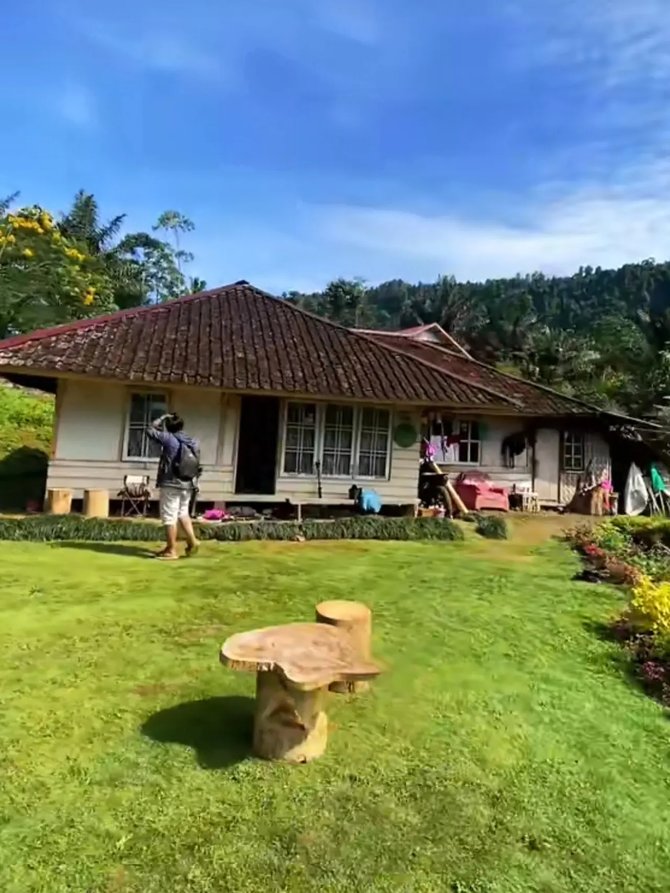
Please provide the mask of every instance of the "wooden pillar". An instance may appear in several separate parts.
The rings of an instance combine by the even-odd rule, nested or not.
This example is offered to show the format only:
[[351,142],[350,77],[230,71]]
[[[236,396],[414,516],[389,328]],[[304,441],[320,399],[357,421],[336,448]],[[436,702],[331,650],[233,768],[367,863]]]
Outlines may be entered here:
[[49,513],[58,515],[65,514],[69,514],[71,510],[72,496],[72,491],[64,489],[49,489],[47,503]]
[[295,688],[277,672],[257,672],[257,678],[253,746],[254,752],[264,759],[289,762],[295,764],[306,763],[320,756],[326,749],[328,725],[324,705],[327,687],[306,691]]
[[84,516],[88,518],[105,518],[109,517],[109,490],[84,490],[83,509]]
[[[334,600],[320,603],[316,608],[316,620],[320,623],[325,623],[336,627],[346,633],[351,640],[355,656],[365,661],[369,661],[371,657],[372,612],[364,603],[345,600]],[[354,681],[352,682],[333,682],[330,686],[331,691],[339,693],[358,693],[368,690],[370,684],[365,681]]]

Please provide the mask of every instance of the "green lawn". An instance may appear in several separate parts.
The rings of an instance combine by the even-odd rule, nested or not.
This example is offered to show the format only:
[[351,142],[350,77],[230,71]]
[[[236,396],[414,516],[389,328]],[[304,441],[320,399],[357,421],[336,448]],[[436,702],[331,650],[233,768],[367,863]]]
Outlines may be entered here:
[[[196,559],[167,565],[145,560],[136,547],[0,544],[2,591],[0,626],[0,889],[5,893],[258,893],[262,891],[460,893],[667,892],[670,885],[670,724],[664,711],[628,682],[617,647],[600,639],[595,627],[619,608],[620,595],[606,587],[571,582],[577,561],[559,543],[490,542],[470,537],[464,544],[355,543],[210,545]],[[325,757],[302,768],[264,763],[247,754],[254,679],[218,665],[218,646],[231,632],[310,616],[318,599],[361,597],[374,608],[374,652],[389,668],[368,694],[357,699],[330,696],[331,737]]]

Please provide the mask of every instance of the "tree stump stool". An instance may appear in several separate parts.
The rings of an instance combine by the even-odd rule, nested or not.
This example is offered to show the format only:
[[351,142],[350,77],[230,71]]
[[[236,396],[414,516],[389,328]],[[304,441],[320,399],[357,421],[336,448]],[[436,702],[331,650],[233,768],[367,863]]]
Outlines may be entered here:
[[306,763],[321,755],[326,749],[328,727],[325,703],[328,687],[333,681],[346,682],[372,678],[379,674],[380,668],[373,662],[359,658],[348,635],[335,627],[316,623],[295,623],[235,634],[225,642],[220,653],[220,662],[234,670],[255,671],[257,675],[253,744],[254,752],[260,757],[292,763]]
[[109,518],[109,490],[93,490],[85,489],[83,501],[83,513],[86,518]]
[[63,489],[49,489],[47,499],[47,508],[49,514],[70,514],[73,494],[71,490]]
[[[363,603],[345,600],[334,600],[320,603],[316,607],[316,619],[318,623],[328,624],[340,630],[350,638],[354,654],[359,658],[368,661],[371,657],[371,644],[372,614],[370,609]],[[334,681],[330,686],[331,691],[339,693],[360,693],[369,689],[369,682],[360,680]]]

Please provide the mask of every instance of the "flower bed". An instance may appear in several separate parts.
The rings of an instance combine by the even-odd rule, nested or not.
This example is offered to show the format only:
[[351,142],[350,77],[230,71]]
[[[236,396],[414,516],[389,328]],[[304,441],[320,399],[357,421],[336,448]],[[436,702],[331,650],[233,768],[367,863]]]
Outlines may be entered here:
[[664,541],[670,542],[670,523],[666,519],[646,518],[618,518],[595,527],[579,527],[568,534],[573,547],[581,554],[586,566],[584,578],[626,586],[629,592],[628,604],[622,614],[611,624],[611,633],[628,651],[636,676],[647,692],[670,707],[670,551]]

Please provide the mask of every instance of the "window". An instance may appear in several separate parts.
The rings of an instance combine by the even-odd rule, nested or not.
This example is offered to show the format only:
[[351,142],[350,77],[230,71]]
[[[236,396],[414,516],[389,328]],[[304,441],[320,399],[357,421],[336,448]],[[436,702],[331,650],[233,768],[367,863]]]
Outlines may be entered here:
[[146,429],[151,426],[152,422],[167,412],[167,400],[164,394],[135,393],[131,395],[127,434],[126,451],[126,458],[143,458],[147,459],[158,458],[161,452],[160,445],[150,439],[146,433]]
[[458,449],[458,464],[480,464],[481,448],[481,441],[479,427],[479,423],[472,421],[461,421],[457,426],[456,430],[459,438]]
[[380,478],[386,477],[387,473],[390,421],[390,414],[387,410],[370,409],[364,408],[361,413],[361,419],[358,461],[358,474],[363,477]]
[[388,474],[391,414],[388,410],[332,404],[317,406],[313,404],[291,402],[287,406],[283,466],[283,473],[295,475],[314,475],[316,462],[321,462],[321,473],[323,477],[370,478],[385,478]]
[[327,405],[325,412],[324,433],[322,456],[322,475],[327,476],[347,476],[351,474],[353,452],[354,430],[354,407],[346,406]]
[[314,470],[316,439],[316,421],[317,413],[315,404],[289,403],[287,407],[286,424],[286,438],[284,454],[284,472],[288,474],[305,474],[312,475]]
[[563,440],[563,470],[578,472],[584,470],[585,443],[583,434],[571,432],[565,432]]

